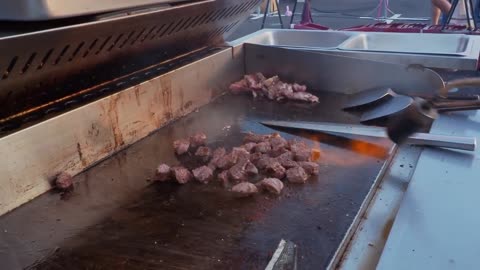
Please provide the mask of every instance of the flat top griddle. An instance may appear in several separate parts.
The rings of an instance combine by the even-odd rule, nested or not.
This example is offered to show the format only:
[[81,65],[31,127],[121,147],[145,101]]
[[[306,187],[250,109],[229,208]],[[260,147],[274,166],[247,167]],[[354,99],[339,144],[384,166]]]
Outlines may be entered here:
[[[0,218],[0,260],[5,269],[29,268],[34,269],[264,269],[281,239],[291,240],[298,245],[299,269],[321,269],[327,266],[341,242],[372,185],[381,174],[393,146],[388,140],[357,142],[326,135],[314,137],[305,133],[300,136],[312,144],[319,139],[322,151],[321,172],[317,179],[312,179],[304,185],[287,185],[280,197],[264,194],[245,199],[235,199],[218,184],[201,185],[193,183],[183,186],[173,184],[148,182],[159,162],[177,163],[171,144],[173,139],[184,137],[196,131],[205,131],[209,137],[209,144],[231,146],[241,143],[244,132],[269,133],[275,131],[259,124],[259,120],[311,120],[356,123],[355,117],[339,110],[346,96],[340,94],[322,93],[319,104],[284,103],[280,104],[263,100],[253,101],[251,97],[226,95],[195,112],[165,127],[125,150],[100,163],[76,177],[75,191],[62,197],[58,193],[50,192]],[[300,134],[281,133],[288,139]]]

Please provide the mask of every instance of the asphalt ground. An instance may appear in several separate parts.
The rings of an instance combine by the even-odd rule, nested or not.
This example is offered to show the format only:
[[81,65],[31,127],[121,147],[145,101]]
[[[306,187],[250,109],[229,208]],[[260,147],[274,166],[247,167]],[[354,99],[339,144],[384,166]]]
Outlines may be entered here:
[[[336,29],[379,22],[374,19],[378,13],[379,0],[311,0],[313,22]],[[397,18],[392,22],[417,22],[430,23],[430,21],[424,19],[430,19],[431,15],[431,0],[390,0],[388,8],[392,11],[387,15]],[[235,31],[227,40],[233,40],[261,29],[261,25],[263,16],[254,14]],[[284,28],[289,28],[291,17],[284,16],[287,6],[292,10],[294,4],[294,0],[280,0],[280,10],[281,10]],[[266,18],[265,28],[282,28],[277,14],[272,14]],[[293,22],[296,23],[300,21],[303,8],[303,3],[298,3]],[[383,17],[383,8],[379,12]],[[363,17],[371,17],[369,18],[361,18]],[[420,19],[418,20],[410,20],[412,19]]]

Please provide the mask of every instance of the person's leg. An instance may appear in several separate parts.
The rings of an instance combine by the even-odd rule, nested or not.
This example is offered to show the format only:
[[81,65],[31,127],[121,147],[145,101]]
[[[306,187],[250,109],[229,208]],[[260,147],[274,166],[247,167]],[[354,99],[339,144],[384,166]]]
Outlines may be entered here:
[[438,25],[441,13],[441,11],[438,7],[434,6],[432,8],[432,25]]
[[451,5],[449,1],[447,0],[432,0],[432,2],[433,6],[439,9],[444,13],[446,14],[450,11]]

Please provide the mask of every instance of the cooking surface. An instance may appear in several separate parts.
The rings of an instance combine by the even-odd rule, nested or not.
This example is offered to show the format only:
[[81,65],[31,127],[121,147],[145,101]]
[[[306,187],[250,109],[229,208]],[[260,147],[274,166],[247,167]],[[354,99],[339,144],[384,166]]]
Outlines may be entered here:
[[[288,185],[279,197],[262,194],[248,199],[235,199],[217,183],[203,185],[192,183],[182,186],[171,184],[149,182],[157,165],[162,162],[177,164],[171,144],[173,139],[187,136],[196,131],[203,131],[209,136],[209,144],[231,146],[241,143],[243,132],[269,133],[274,131],[259,124],[260,120],[311,120],[351,123],[356,123],[358,119],[339,110],[345,99],[345,95],[325,93],[320,96],[320,103],[315,105],[294,103],[278,104],[267,101],[252,101],[251,97],[226,95],[197,111],[169,125],[127,149],[77,176],[74,192],[63,197],[52,191],[0,218],[0,260],[5,269],[23,268],[30,266],[34,269],[264,269],[281,239],[291,240],[298,245],[299,269],[320,269],[327,266],[346,233],[370,188],[381,172],[393,144],[386,140],[363,142],[337,138],[325,135],[313,137],[305,133],[302,137],[322,149],[321,172],[317,179],[312,179],[304,185]],[[291,138],[292,134],[283,133],[284,137]],[[320,145],[309,139],[321,140]]]

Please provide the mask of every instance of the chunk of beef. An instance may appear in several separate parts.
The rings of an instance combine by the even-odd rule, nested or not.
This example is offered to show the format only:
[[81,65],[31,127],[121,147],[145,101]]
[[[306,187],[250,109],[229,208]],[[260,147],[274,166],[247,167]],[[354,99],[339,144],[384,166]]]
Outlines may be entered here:
[[294,156],[292,152],[287,151],[276,158],[277,161],[284,167],[288,169],[293,167],[297,167],[299,165],[293,159]]
[[259,144],[258,142],[254,148],[254,152],[264,153],[265,154],[270,152],[271,151],[271,147],[269,142],[260,142]]
[[257,144],[252,142],[248,143],[247,143],[242,146],[244,149],[251,153],[252,153],[253,150]]
[[162,182],[165,181],[170,180],[172,176],[172,172],[170,166],[169,166],[166,164],[161,164],[157,167],[156,171],[156,175],[155,179]]
[[69,173],[65,172],[60,172],[62,173],[58,174],[55,180],[54,184],[56,188],[63,191],[71,189],[73,186],[73,178]]
[[241,80],[233,83],[232,83],[229,88],[232,92],[232,93],[236,94],[241,93],[248,92],[252,91],[247,84],[246,80],[244,79]]
[[267,164],[266,170],[268,174],[275,178],[282,179],[285,177],[286,169],[278,162],[273,159],[272,160],[268,165]]
[[259,172],[255,165],[249,161],[248,161],[245,166],[245,171],[248,177],[249,176],[254,176],[258,174]]
[[195,155],[201,162],[205,163],[209,161],[211,157],[212,153],[210,148],[205,146],[200,146],[195,153]]
[[212,169],[207,166],[201,166],[201,167],[194,169],[192,172],[195,179],[200,182],[206,184],[213,178],[213,173]]
[[227,187],[229,184],[229,174],[228,170],[225,170],[220,173],[219,173],[217,177],[220,182],[221,182],[223,187]]
[[186,168],[182,166],[176,166],[172,168],[172,169],[175,179],[179,184],[184,184],[192,180],[193,176],[191,172]]
[[233,186],[231,191],[235,194],[236,197],[246,197],[254,195],[256,193],[258,193],[258,189],[257,188],[254,184],[247,182],[243,182]]
[[304,141],[295,140],[291,140],[288,142],[288,146],[291,151],[294,152],[301,150],[308,149],[308,147]]
[[207,138],[206,134],[201,132],[195,134],[191,136],[190,137],[190,146],[195,149],[206,144]]
[[318,103],[319,102],[319,98],[316,96],[310,93],[306,92],[292,92],[288,97],[288,99],[294,100],[303,101],[314,103]]
[[294,183],[304,183],[307,181],[308,177],[307,173],[305,171],[302,167],[295,167],[287,170],[286,175],[287,178],[289,182]]
[[254,91],[262,89],[263,83],[260,79],[256,74],[251,74],[249,75],[244,75],[244,80],[245,80],[247,85],[250,89]]
[[232,153],[229,153],[218,159],[215,164],[217,168],[224,170],[224,169],[228,169],[234,165],[235,164],[233,161]]
[[268,140],[271,136],[272,135],[267,135],[255,134],[250,132],[245,135],[243,140],[245,144],[246,143],[251,143],[249,142],[258,143],[263,142]]
[[178,155],[182,155],[188,152],[188,151],[190,147],[190,141],[188,140],[182,139],[178,139],[180,140],[176,140],[173,142],[173,146],[176,154]]
[[295,82],[292,86],[294,92],[305,92],[307,91],[307,87],[305,85],[301,85],[296,83]]
[[261,157],[262,159],[263,154],[261,153],[254,153],[250,155],[249,159],[255,166]]
[[276,178],[265,178],[257,184],[258,187],[259,185],[262,189],[275,194],[279,195],[283,189],[284,187],[284,185],[282,181]]
[[246,166],[247,162],[240,162],[236,164],[229,169],[229,179],[233,180],[236,182],[238,182],[247,181],[248,177],[246,170]]
[[319,173],[319,164],[314,162],[298,162],[299,166],[303,168],[308,175],[318,175]]
[[212,158],[210,162],[209,167],[213,168],[214,169],[218,168],[218,165],[221,159],[223,159],[226,154],[226,152],[225,148],[221,147],[219,148],[218,148],[213,151]]
[[303,150],[292,151],[294,155],[294,160],[297,161],[310,161],[311,159],[311,150],[307,149],[301,149]]
[[269,142],[271,146],[271,150],[270,155],[273,157],[277,157],[282,154],[288,151],[288,142],[278,134],[274,135],[276,136],[272,136],[272,138],[270,138]]
[[235,164],[239,162],[245,162],[249,160],[250,153],[248,151],[241,147],[235,147],[232,149],[231,156],[231,162]]
[[270,164],[274,161],[274,159],[267,155],[262,155],[262,157],[260,157],[256,163],[254,163],[258,169],[262,170],[266,169],[269,165]]

